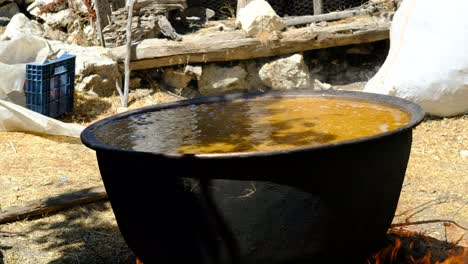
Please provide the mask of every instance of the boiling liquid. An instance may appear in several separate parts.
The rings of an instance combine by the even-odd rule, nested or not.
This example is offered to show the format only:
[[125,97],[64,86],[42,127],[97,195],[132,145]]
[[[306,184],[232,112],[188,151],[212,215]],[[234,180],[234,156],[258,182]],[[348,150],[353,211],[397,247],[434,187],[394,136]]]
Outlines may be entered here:
[[393,107],[354,100],[317,97],[301,97],[289,98],[261,98],[209,104],[193,105],[151,112],[132,116],[100,127],[96,134],[99,140],[104,143],[122,149],[160,153],[221,153],[263,151],[285,149],[342,141],[381,133],[399,128],[409,122],[409,115],[405,112]]

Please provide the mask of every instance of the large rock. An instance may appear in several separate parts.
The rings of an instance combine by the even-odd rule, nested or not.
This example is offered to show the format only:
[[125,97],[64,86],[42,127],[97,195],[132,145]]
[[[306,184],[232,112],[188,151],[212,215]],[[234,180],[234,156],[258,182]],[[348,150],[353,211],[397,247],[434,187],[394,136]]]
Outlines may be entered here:
[[41,25],[34,21],[30,21],[24,14],[20,13],[14,16],[6,28],[4,33],[0,38],[0,40],[8,39],[15,39],[25,35],[30,36],[38,36],[40,37],[44,35],[44,31]]
[[236,24],[240,25],[245,32],[251,36],[257,36],[264,33],[278,32],[282,30],[286,27],[284,22],[276,13],[267,1],[263,0],[254,0],[248,4],[240,11],[236,21]]
[[20,11],[16,3],[14,2],[13,2],[0,6],[0,17],[6,17],[11,18],[15,15],[20,12]]
[[116,90],[115,80],[113,81],[109,78],[102,78],[100,75],[94,74],[85,77],[76,85],[75,89],[78,91],[83,91],[89,94],[99,96],[109,96],[113,95]]
[[[76,45],[70,45],[55,41],[50,41],[52,50],[56,51],[60,50],[57,56],[61,56],[64,53],[72,54],[76,56],[76,80],[81,83],[87,76],[98,75],[100,79],[96,77],[86,79],[85,82],[94,87],[79,86],[82,90],[92,90],[100,96],[107,96],[111,95],[116,91],[115,86],[115,82],[121,79],[121,75],[119,71],[117,62],[110,58],[106,49],[101,47],[84,47]],[[98,80],[101,86],[99,89],[94,89],[97,86]]]
[[194,78],[188,74],[187,74],[181,69],[178,70],[169,68],[169,69],[164,70],[163,77],[163,79],[164,83],[172,87],[177,88],[186,88],[189,84]]
[[0,27],[5,27],[10,23],[11,19],[9,18],[4,17],[0,17]]
[[34,4],[35,4],[35,6],[39,8],[43,8],[43,7],[47,9],[49,13],[52,12],[57,12],[63,10],[67,8],[67,1],[59,2],[61,1],[51,0],[36,0]]
[[53,28],[67,28],[67,26],[73,22],[73,13],[72,9],[65,9],[55,13],[43,13],[38,16],[45,20],[46,25],[47,24]]
[[231,67],[220,67],[212,64],[204,67],[202,75],[199,81],[199,92],[203,95],[222,94],[230,92],[238,92],[246,90],[246,82],[247,72],[243,68],[239,66]]
[[300,89],[313,88],[313,86],[310,75],[309,70],[306,64],[304,63],[303,56],[299,54],[296,54],[289,57],[279,59],[275,61],[266,64],[262,66],[259,72],[260,78],[265,85],[275,90],[281,90]]

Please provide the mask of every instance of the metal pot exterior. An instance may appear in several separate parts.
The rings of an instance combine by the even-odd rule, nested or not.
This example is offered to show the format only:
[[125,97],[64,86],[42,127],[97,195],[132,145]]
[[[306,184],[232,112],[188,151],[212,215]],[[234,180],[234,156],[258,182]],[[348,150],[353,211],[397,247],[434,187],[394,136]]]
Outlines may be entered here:
[[[411,149],[412,128],[421,122],[424,113],[415,104],[401,106],[412,114],[412,124],[398,131],[362,140],[290,151],[280,151],[249,155],[223,155],[219,156],[177,155],[123,151],[100,145],[92,136],[93,128],[82,134],[82,139],[85,144],[96,150],[100,171],[120,230],[128,245],[144,263],[315,263],[321,261],[357,263],[382,243],[395,213]],[[301,92],[302,96],[306,94],[317,94],[314,92]],[[351,92],[352,96],[361,97]]]

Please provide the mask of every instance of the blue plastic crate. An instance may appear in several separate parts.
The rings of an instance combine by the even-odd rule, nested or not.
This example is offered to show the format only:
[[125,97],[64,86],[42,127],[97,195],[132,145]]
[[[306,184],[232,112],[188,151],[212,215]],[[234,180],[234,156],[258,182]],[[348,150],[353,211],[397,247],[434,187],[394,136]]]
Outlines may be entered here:
[[43,64],[26,64],[26,77],[25,86],[26,104],[27,108],[31,110],[53,118],[61,115],[65,113],[73,111],[74,91],[75,69],[75,56],[70,54],[64,54],[56,60],[48,61]]

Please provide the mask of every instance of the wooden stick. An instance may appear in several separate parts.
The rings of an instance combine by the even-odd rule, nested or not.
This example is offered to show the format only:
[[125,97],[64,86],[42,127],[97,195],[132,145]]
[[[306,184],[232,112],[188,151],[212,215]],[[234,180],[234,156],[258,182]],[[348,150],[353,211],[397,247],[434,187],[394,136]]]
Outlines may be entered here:
[[323,9],[322,0],[313,0],[313,3],[314,15],[319,15],[323,13]]
[[9,207],[0,212],[0,224],[17,221],[26,218],[45,214],[70,208],[76,206],[90,203],[105,199],[107,199],[107,194],[105,191],[104,187],[94,187],[70,193],[66,193],[53,198],[42,199],[26,203],[26,205]]
[[397,227],[401,227],[415,225],[427,224],[436,223],[447,223],[452,224],[464,230],[467,230],[468,232],[468,228],[464,227],[460,225],[454,221],[452,220],[436,219],[434,220],[427,220],[411,222],[399,223],[391,224],[391,228]]
[[135,0],[129,0],[128,13],[128,19],[126,33],[126,49],[125,70],[124,91],[123,98],[121,98],[123,107],[128,107],[129,85],[130,87],[130,76],[131,72],[130,65],[131,58],[132,34],[133,9],[134,8]]
[[[195,34],[187,35],[179,42],[162,39],[147,39],[132,47],[132,56],[131,69],[139,70],[186,64],[242,60],[274,56],[324,48],[373,42],[389,38],[389,32],[390,22],[376,19],[371,17],[364,17],[344,24],[340,24],[324,27],[317,27],[291,28],[281,34],[280,39],[266,44],[260,40],[248,36],[240,30],[221,32],[215,32],[201,35]],[[124,60],[127,52],[124,46],[110,49],[113,56],[120,61]]]
[[109,24],[109,18],[111,14],[111,12],[109,4],[107,0],[95,0],[93,1],[94,5],[94,8],[96,12],[96,20],[98,35],[101,41],[101,45],[105,48],[105,43],[103,34],[102,32],[105,27]]
[[329,21],[338,20],[351,17],[358,16],[362,16],[370,14],[374,12],[374,8],[368,8],[370,9],[352,10],[335,12],[324,14],[310,16],[288,17],[284,19],[286,26],[291,26],[307,24],[311,23],[315,23],[323,21]]

